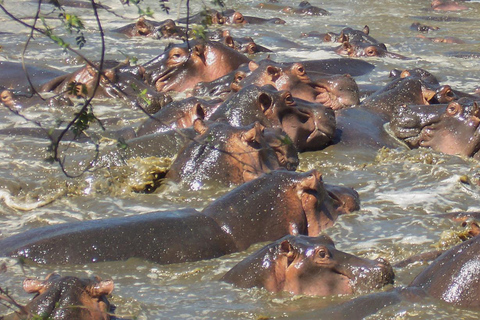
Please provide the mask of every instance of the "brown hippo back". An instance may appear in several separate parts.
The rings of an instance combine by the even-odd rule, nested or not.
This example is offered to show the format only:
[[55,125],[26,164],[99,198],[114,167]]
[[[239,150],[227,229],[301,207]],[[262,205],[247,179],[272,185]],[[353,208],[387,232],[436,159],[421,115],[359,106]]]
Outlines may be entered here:
[[412,287],[420,287],[430,296],[461,307],[479,309],[480,305],[480,237],[477,236],[469,240],[458,245],[444,253],[414,279],[410,285]]

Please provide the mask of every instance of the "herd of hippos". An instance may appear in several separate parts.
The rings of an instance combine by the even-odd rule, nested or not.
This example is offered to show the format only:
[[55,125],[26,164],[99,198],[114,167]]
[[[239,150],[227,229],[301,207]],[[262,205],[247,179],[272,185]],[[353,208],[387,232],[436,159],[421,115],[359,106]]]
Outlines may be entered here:
[[[393,267],[385,259],[367,260],[337,250],[332,240],[320,232],[334,224],[339,216],[359,209],[359,195],[351,188],[325,184],[319,171],[297,172],[298,153],[353,144],[377,150],[383,147],[397,147],[402,143],[411,148],[425,147],[448,154],[479,158],[480,94],[461,92],[438,82],[434,75],[423,69],[391,70],[391,83],[373,92],[360,91],[353,77],[369,73],[375,66],[363,60],[344,58],[283,63],[270,60],[252,61],[246,54],[270,50],[255,44],[251,38],[236,39],[224,32],[207,33],[209,40],[191,40],[167,46],[161,55],[142,65],[105,61],[95,97],[110,97],[144,109],[150,117],[137,127],[109,133],[112,137],[125,139],[127,148],[105,148],[93,166],[119,166],[132,157],[174,157],[168,172],[158,183],[169,180],[196,191],[211,185],[238,186],[200,211],[189,209],[56,225],[35,229],[0,240],[0,255],[27,258],[39,264],[81,264],[105,261],[121,261],[136,257],[160,264],[180,263],[213,258],[244,250],[255,243],[273,241],[227,272],[221,280],[243,288],[260,287],[272,292],[286,291],[293,294],[330,295],[372,291],[394,283]],[[362,296],[329,310],[328,318],[360,319],[391,304],[426,297],[443,300],[461,308],[480,308],[479,266],[480,238],[474,225],[470,239],[444,252],[431,255],[433,262],[406,287]],[[28,279],[24,281],[24,290],[37,294],[29,304],[6,318],[21,319],[39,314],[56,319],[113,319],[106,296],[114,290],[112,280],[82,279],[51,274],[43,281]],[[352,57],[383,56],[398,59],[407,58],[387,51],[386,46],[373,38],[366,27],[362,30],[346,28],[337,32],[304,34],[339,43],[336,53]],[[98,66],[88,65],[71,74],[54,75],[36,69],[42,90],[57,93],[48,103],[56,104],[71,103],[70,83],[85,84],[88,93],[92,92],[98,72]],[[141,18],[136,23],[115,30],[129,37],[138,36],[185,39],[191,37],[182,26],[186,20],[156,22]],[[14,112],[20,112],[39,101],[19,95],[6,81],[18,74],[19,64],[1,61],[3,77],[1,103]],[[210,19],[213,24],[284,23],[281,19],[264,20],[231,10],[220,12],[209,10]],[[297,8],[283,8],[302,14],[328,14],[325,10],[303,2]],[[432,6],[440,10],[461,10],[462,4],[433,1]],[[173,92],[190,92],[190,97],[175,101],[168,95]],[[191,16],[190,23],[199,23],[204,15]],[[417,24],[412,26],[421,30],[430,26]],[[2,129],[0,134],[10,134],[12,129]],[[83,308],[68,308],[69,303]],[[268,2],[274,9],[280,5]]]

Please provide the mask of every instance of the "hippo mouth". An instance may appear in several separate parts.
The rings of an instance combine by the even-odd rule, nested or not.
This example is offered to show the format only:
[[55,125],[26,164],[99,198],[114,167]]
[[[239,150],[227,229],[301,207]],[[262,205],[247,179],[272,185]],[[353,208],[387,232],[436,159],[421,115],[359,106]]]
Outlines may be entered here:
[[176,66],[168,68],[162,73],[152,77],[151,83],[155,86],[156,90],[160,92],[163,91],[168,83],[168,81],[174,74],[178,69],[179,71],[179,66]]

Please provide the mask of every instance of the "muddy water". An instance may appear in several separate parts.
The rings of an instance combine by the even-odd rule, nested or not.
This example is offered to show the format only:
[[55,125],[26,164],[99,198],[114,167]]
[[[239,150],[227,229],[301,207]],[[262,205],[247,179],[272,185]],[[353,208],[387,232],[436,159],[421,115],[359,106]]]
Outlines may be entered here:
[[[479,211],[479,187],[461,182],[462,176],[477,181],[479,162],[454,156],[448,156],[425,150],[399,148],[379,151],[370,149],[330,147],[322,151],[301,154],[300,170],[319,169],[328,183],[345,185],[355,188],[361,196],[362,210],[342,218],[327,232],[341,249],[368,258],[384,257],[395,263],[413,254],[450,246],[458,241],[456,234],[463,231],[462,227],[435,214],[457,211]],[[248,35],[254,37],[257,42],[274,50],[273,60],[284,61],[338,57],[332,52],[332,45],[321,43],[315,38],[300,38],[301,32],[318,31],[338,31],[347,26],[359,29],[368,24],[372,36],[387,44],[389,50],[412,58],[411,60],[369,59],[377,68],[370,74],[357,78],[358,84],[382,86],[388,81],[388,72],[393,68],[423,67],[435,74],[441,82],[462,91],[471,92],[477,87],[480,76],[480,59],[464,59],[448,57],[446,53],[454,51],[480,52],[480,1],[465,2],[469,10],[459,13],[436,13],[427,10],[430,1],[357,1],[353,0],[310,2],[332,12],[328,17],[298,17],[255,8],[259,1],[227,1],[227,6],[235,8],[247,15],[266,17],[278,16],[287,21],[285,25],[231,27],[231,33],[237,36]],[[9,288],[20,302],[25,302],[29,297],[20,291],[23,275],[41,277],[53,271],[84,276],[94,274],[113,279],[116,285],[112,299],[117,306],[116,314],[144,319],[257,319],[262,316],[276,318],[310,318],[306,314],[346,300],[351,297],[315,297],[271,294],[259,289],[243,290],[217,281],[231,266],[262,245],[258,244],[247,251],[218,259],[193,263],[162,266],[138,260],[77,266],[42,266],[27,264],[23,270],[14,260],[1,258],[7,265],[7,271],[0,274],[0,286]],[[0,237],[5,237],[36,227],[58,223],[139,214],[151,211],[185,207],[201,208],[227,191],[223,189],[189,192],[170,186],[160,193],[140,194],[132,192],[134,186],[148,181],[150,172],[160,165],[154,162],[132,163],[129,167],[87,174],[77,179],[66,178],[57,166],[45,162],[47,142],[34,137],[2,136],[0,140]],[[126,39],[109,31],[127,23],[117,16],[101,11],[106,37],[106,58],[124,60],[124,55],[135,56],[144,63],[161,52],[166,42],[150,39]],[[478,319],[479,313],[457,309],[432,299],[417,304],[403,303],[383,310],[370,319]],[[40,66],[49,66],[68,71],[76,68],[74,57],[51,45],[48,40],[37,37],[26,52],[26,62]],[[2,26],[0,60],[18,61],[28,33],[0,12]],[[100,117],[122,118],[111,130],[140,121],[142,114],[113,101],[95,101],[95,109]],[[72,108],[54,109],[39,104],[23,112],[29,118],[41,121],[46,127],[53,126],[57,119],[67,119],[76,111]],[[71,144],[65,152],[68,173],[74,174],[94,155],[94,148],[90,145]],[[454,36],[464,40],[466,45],[435,43],[417,38],[418,32],[408,29],[413,22],[420,22],[441,28],[428,36]],[[100,42],[91,11],[87,9],[70,9],[86,15],[88,44],[82,51],[90,59],[98,59]],[[407,285],[425,265],[417,264],[395,270],[397,286]],[[5,6],[17,14],[27,16],[34,13],[36,6],[33,2],[4,0]],[[0,113],[0,127],[32,126],[24,120],[2,109]],[[133,20],[137,15],[136,7],[122,6],[118,1],[105,1],[107,5],[123,16]],[[156,12],[155,17],[159,20],[177,16],[177,2],[172,3],[170,17],[160,12],[157,1],[146,2]],[[452,17],[452,21],[424,21],[421,16]],[[278,37],[295,42],[298,46],[279,42]],[[102,146],[116,143],[104,140]]]

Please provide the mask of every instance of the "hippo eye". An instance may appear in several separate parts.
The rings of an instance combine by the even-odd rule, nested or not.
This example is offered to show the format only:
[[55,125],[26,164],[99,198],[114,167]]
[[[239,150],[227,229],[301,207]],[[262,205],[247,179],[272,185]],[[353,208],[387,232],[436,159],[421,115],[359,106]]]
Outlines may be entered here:
[[291,105],[295,104],[295,100],[294,102],[293,97],[291,94],[292,93],[286,93],[285,98],[285,100],[286,104]]
[[328,259],[329,257],[329,253],[327,249],[322,247],[321,248],[317,248],[316,253],[317,258],[320,258],[322,260]]
[[366,48],[366,54],[369,56],[374,56],[376,54],[376,50],[372,48],[368,48],[367,50]]
[[244,78],[244,76],[240,74],[239,74],[235,76],[235,82],[237,82],[237,83],[242,81]]

